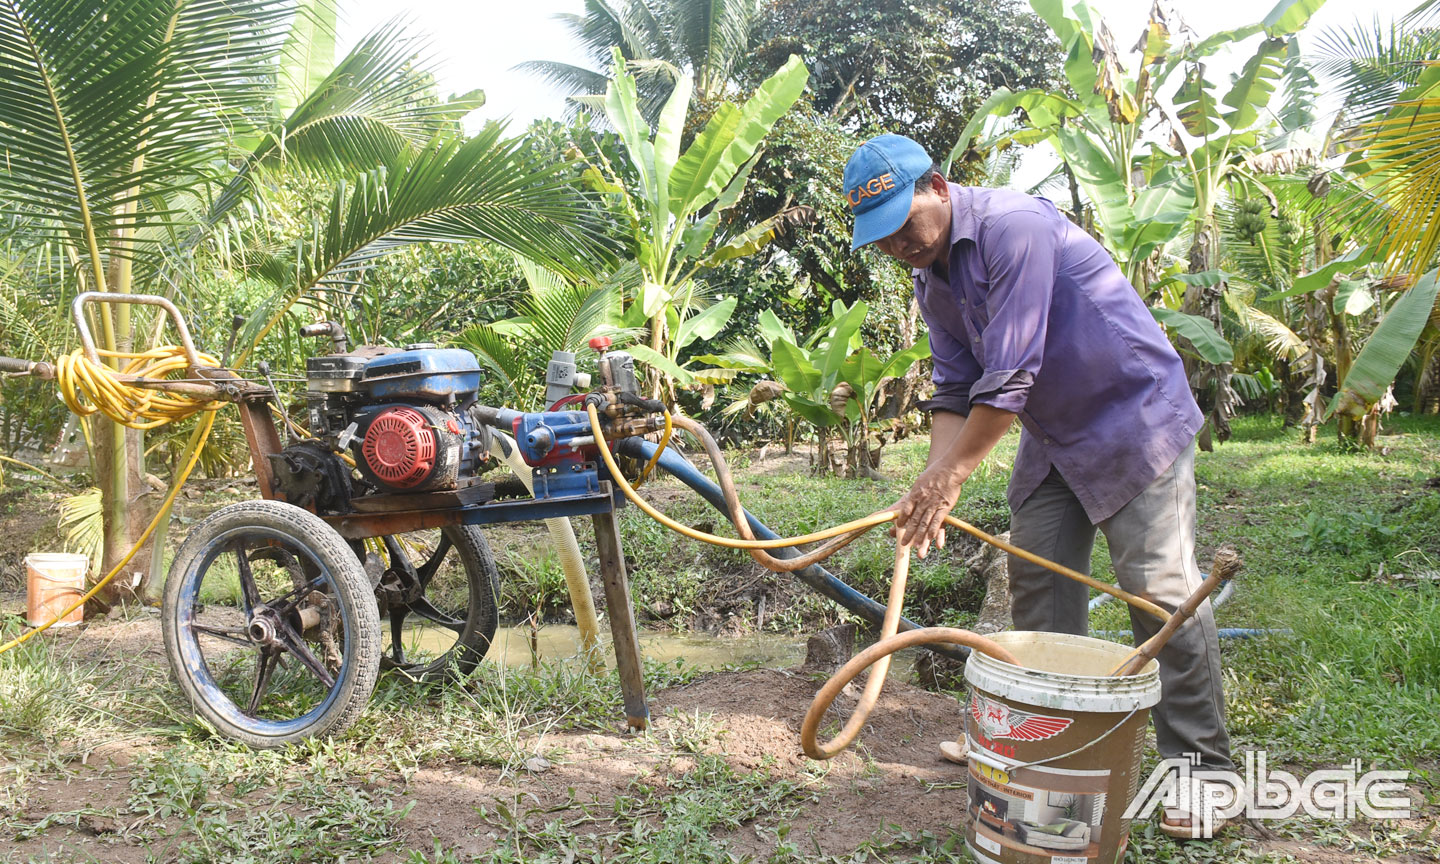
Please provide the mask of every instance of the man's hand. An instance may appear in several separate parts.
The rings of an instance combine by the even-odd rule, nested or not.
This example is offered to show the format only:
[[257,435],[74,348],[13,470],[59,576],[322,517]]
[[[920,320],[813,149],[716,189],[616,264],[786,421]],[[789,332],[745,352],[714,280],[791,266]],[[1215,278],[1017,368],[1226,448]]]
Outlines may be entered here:
[[937,462],[922,472],[909,492],[889,509],[897,514],[891,531],[900,544],[913,546],[921,558],[925,558],[932,540],[937,549],[944,549],[944,519],[956,506],[963,484],[969,475],[969,471]]
[[972,405],[968,419],[946,411],[936,412],[930,452],[926,467],[909,492],[889,509],[897,515],[891,530],[900,543],[914,546],[922,559],[927,554],[931,541],[940,549],[944,546],[944,519],[956,505],[964,482],[1003,436],[1015,417],[1013,413],[984,404]]

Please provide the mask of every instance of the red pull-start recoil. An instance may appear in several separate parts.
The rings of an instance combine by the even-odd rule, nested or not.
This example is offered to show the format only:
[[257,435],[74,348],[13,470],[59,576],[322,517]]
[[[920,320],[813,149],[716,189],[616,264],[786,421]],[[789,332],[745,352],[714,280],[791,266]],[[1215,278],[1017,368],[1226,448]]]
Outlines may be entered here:
[[434,469],[437,456],[436,434],[426,417],[416,410],[408,407],[399,406],[383,410],[370,424],[365,434],[362,452],[368,468],[383,482],[393,487],[403,489],[414,487],[424,481]]

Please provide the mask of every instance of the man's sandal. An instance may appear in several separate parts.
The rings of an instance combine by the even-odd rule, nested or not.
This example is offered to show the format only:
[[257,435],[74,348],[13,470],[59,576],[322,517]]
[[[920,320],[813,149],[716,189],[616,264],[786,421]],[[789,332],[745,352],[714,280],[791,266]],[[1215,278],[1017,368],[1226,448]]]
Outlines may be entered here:
[[1205,833],[1203,825],[1196,825],[1191,813],[1182,808],[1165,808],[1159,826],[1161,832],[1174,839],[1193,840],[1211,840],[1224,828],[1230,824],[1231,820],[1226,818],[1213,818],[1210,833]]
[[1202,802],[1209,802],[1209,797],[1203,794],[1204,781],[1192,777],[1190,791],[1182,793],[1180,806],[1163,808],[1161,821],[1159,825],[1160,831],[1171,838],[1186,840],[1210,840],[1231,822],[1231,818],[1212,815],[1208,832],[1202,818],[1197,822],[1196,815],[1199,811],[1193,802],[1198,798]]
[[943,759],[958,764],[968,764],[968,736],[961,736],[957,741],[945,741],[940,744],[940,751]]

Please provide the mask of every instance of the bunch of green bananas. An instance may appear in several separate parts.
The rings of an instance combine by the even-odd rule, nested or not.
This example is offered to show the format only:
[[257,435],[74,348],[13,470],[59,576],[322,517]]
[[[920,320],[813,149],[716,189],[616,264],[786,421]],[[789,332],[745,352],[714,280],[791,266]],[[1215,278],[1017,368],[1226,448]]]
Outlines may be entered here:
[[1282,214],[1278,226],[1282,241],[1288,246],[1296,245],[1303,239],[1304,231],[1303,225],[1286,214]]
[[1267,221],[1266,212],[1269,208],[1263,199],[1243,199],[1237,202],[1237,210],[1234,220],[1234,225],[1237,235],[1254,245],[1256,239],[1265,229]]

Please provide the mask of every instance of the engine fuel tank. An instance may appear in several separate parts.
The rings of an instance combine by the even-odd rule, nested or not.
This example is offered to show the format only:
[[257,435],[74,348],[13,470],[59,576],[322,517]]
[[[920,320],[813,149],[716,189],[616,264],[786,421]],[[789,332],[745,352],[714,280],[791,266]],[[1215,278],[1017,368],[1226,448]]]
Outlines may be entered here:
[[367,361],[361,386],[374,400],[416,400],[440,403],[466,400],[475,394],[480,384],[480,367],[474,355],[464,349],[446,348],[418,348],[384,354]]

